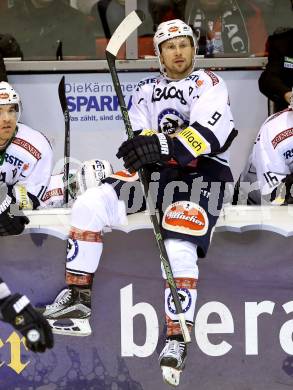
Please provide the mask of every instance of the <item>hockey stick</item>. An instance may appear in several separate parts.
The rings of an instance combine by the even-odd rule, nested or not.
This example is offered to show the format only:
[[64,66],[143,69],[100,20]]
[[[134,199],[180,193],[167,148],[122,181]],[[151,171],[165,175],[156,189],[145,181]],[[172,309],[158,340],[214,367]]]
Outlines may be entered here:
[[64,174],[63,178],[64,186],[64,203],[65,207],[68,203],[69,195],[69,173],[70,151],[70,120],[65,91],[65,78],[63,75],[60,82],[58,87],[58,91],[59,99],[62,110],[64,117],[65,126],[64,149]]
[[[142,23],[142,19],[138,15],[136,11],[132,11],[120,24],[115,31],[106,48],[106,57],[114,86],[118,99],[127,135],[129,139],[133,138],[134,136],[128,113],[117,72],[115,62],[119,49],[129,36]],[[160,253],[160,258],[162,262],[170,289],[178,317],[182,333],[185,343],[191,342],[190,335],[186,323],[176,285],[162,236],[161,230],[154,209],[153,201],[148,193],[148,185],[145,173],[142,168],[139,172],[140,180],[142,184],[146,201],[150,212],[150,217],[153,227],[155,237]]]

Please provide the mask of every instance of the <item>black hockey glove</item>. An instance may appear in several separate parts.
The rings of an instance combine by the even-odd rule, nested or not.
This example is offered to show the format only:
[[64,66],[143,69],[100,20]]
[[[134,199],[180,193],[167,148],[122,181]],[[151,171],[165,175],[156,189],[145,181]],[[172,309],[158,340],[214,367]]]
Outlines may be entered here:
[[150,164],[161,162],[165,162],[169,160],[172,156],[173,152],[173,143],[172,139],[168,136],[162,133],[159,133],[149,136],[140,135],[127,141],[123,142],[118,151],[119,152],[115,155],[119,158],[123,158],[125,168],[130,172],[137,171],[145,165]]
[[29,219],[24,215],[22,211],[18,209],[16,205],[14,205],[15,209],[14,209],[17,215],[13,215],[13,206],[12,206],[14,199],[12,192],[12,186],[8,186],[4,183],[1,183],[0,188],[0,236],[17,235],[22,233],[25,227],[25,225],[29,223]]
[[48,348],[52,348],[54,344],[53,334],[50,326],[48,322],[30,303],[29,299],[25,296],[18,294],[13,294],[0,301],[0,309],[3,321],[9,323],[26,338],[26,344],[29,349],[34,352],[43,352]]

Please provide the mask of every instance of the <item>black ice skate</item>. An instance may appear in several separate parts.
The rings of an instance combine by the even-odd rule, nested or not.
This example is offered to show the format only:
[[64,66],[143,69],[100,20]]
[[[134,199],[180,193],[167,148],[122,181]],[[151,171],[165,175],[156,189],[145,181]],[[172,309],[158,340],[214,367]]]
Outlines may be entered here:
[[187,348],[185,343],[174,339],[167,339],[166,344],[161,353],[159,357],[159,361],[162,371],[163,378],[166,383],[173,386],[178,386],[180,379],[180,375],[185,366],[185,362],[187,354]]
[[55,299],[55,301],[51,304],[42,309],[39,309],[48,321],[54,333],[58,334],[76,336],[87,336],[91,334],[91,327],[89,321],[91,313],[91,289],[84,289],[73,286],[69,288],[62,290]]

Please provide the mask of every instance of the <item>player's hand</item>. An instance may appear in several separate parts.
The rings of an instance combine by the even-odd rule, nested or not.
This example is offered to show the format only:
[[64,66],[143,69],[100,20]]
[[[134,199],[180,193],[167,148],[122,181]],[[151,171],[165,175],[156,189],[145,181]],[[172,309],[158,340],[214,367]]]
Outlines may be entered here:
[[17,211],[17,215],[13,215],[12,204],[14,200],[11,190],[12,187],[8,187],[5,183],[1,183],[0,188],[0,236],[17,235],[22,233],[25,227],[25,225],[29,223],[29,220],[15,204],[15,210]]
[[47,320],[31,305],[29,300],[26,296],[18,294],[13,294],[4,299],[0,306],[3,321],[9,323],[26,338],[26,344],[29,349],[34,352],[43,352],[48,348],[52,348],[54,344],[53,334],[50,326]]
[[168,136],[162,133],[159,133],[154,135],[148,136],[141,135],[126,141],[122,143],[116,155],[119,158],[123,158],[125,168],[131,172],[135,172],[144,166],[144,165],[167,161],[171,158],[173,151],[173,143],[172,139]]

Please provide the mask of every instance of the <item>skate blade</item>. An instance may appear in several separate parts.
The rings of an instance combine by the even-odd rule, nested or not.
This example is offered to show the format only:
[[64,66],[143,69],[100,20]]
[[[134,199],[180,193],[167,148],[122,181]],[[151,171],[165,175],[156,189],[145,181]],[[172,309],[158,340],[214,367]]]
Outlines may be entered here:
[[167,384],[175,387],[179,385],[180,377],[182,370],[180,370],[170,367],[165,366],[161,366],[162,373],[164,382]]
[[92,332],[90,324],[88,319],[68,319],[70,323],[64,324],[59,320],[54,320],[48,319],[48,321],[52,329],[52,332],[55,334],[84,337],[91,335]]

